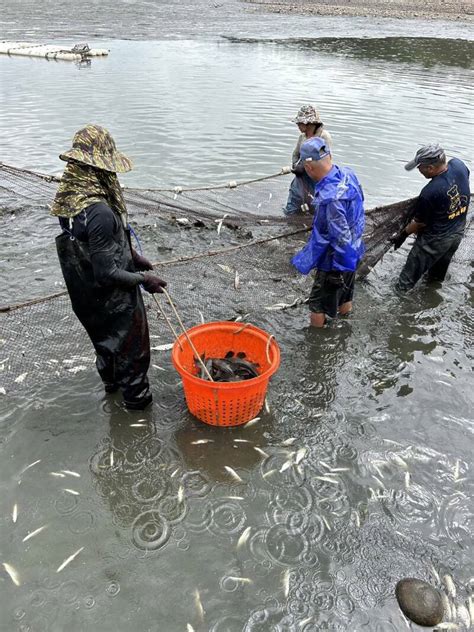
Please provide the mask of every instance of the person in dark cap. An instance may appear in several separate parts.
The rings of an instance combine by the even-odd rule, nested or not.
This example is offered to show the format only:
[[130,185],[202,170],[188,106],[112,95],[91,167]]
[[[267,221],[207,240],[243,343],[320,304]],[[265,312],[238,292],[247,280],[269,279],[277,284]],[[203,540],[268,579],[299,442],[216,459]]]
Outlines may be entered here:
[[305,205],[310,201],[308,195],[312,190],[313,186],[311,180],[305,171],[303,165],[299,162],[300,158],[300,151],[302,143],[312,137],[316,136],[322,138],[325,142],[327,147],[331,150],[332,140],[330,134],[325,128],[318,111],[313,105],[306,105],[301,107],[293,121],[301,132],[292,155],[292,172],[296,175],[290,185],[288,199],[286,205],[283,209],[284,214],[288,216],[303,212]]
[[461,160],[454,158],[447,162],[445,151],[437,144],[430,144],[419,149],[413,159],[404,166],[409,171],[418,168],[419,172],[430,181],[422,190],[417,201],[413,220],[404,230],[395,243],[395,249],[401,246],[408,235],[416,233],[417,237],[395,287],[403,292],[410,290],[426,273],[428,281],[444,281],[450,263],[463,237],[470,198],[469,170]]
[[72,149],[60,155],[67,164],[51,209],[51,214],[59,218],[62,232],[56,239],[57,252],[73,310],[92,341],[96,354],[96,366],[107,393],[121,390],[126,408],[140,410],[152,402],[152,397],[147,376],[150,360],[149,331],[140,286],[151,293],[161,292],[166,283],[150,273],[153,265],[131,248],[127,211],[121,188],[116,174],[131,171],[132,162],[117,149],[114,140],[107,130],[96,125],[88,125],[75,134]]
[[362,237],[365,223],[364,198],[361,185],[352,169],[333,165],[330,152],[323,138],[313,137],[301,145],[300,158],[306,172],[313,182],[313,198],[314,216],[311,236],[306,246],[292,258],[292,264],[304,275],[316,269],[315,279],[309,299],[310,319],[311,325],[323,328],[328,318],[347,314],[351,311],[354,290],[355,272],[364,253]]

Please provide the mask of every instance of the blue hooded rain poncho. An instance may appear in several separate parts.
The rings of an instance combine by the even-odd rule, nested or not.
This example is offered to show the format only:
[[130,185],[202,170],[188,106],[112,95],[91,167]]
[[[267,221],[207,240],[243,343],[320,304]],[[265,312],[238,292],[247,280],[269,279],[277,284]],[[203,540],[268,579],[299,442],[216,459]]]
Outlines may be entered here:
[[303,274],[307,274],[314,269],[325,271],[351,272],[355,271],[365,251],[362,239],[365,223],[362,188],[354,172],[350,169],[334,165],[329,173],[320,181],[315,183],[313,204],[315,211],[311,236],[306,246],[292,258],[292,264]]

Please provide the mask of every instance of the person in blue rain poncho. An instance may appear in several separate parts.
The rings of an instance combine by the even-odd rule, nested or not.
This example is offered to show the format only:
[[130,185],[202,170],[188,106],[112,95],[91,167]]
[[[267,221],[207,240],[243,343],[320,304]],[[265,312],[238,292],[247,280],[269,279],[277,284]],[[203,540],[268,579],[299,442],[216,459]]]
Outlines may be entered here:
[[316,270],[314,283],[309,298],[310,317],[311,325],[323,328],[328,318],[334,318],[338,315],[346,315],[351,311],[354,289],[355,272],[364,253],[364,247],[362,237],[365,223],[363,190],[355,174],[351,169],[333,164],[329,149],[322,138],[314,137],[302,144],[300,152],[301,160],[306,172],[314,182],[313,206],[315,211],[311,236],[305,247],[292,258],[292,263],[303,275]]

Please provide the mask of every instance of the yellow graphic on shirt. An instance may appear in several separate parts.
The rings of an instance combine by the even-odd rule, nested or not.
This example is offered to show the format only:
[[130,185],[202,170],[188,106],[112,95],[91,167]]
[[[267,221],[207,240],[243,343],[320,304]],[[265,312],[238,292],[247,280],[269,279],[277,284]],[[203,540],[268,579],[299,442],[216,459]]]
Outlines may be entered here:
[[447,194],[450,199],[450,205],[448,213],[448,219],[453,219],[467,212],[467,206],[462,206],[461,196],[458,187],[455,183],[447,192]]

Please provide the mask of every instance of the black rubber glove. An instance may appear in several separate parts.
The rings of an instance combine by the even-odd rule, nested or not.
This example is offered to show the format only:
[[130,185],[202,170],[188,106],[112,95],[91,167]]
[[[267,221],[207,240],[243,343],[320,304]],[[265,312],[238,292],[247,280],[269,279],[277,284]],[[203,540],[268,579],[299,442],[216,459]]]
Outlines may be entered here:
[[326,274],[326,283],[330,286],[334,288],[340,288],[344,286],[344,281],[342,273],[338,271],[331,271]]
[[153,269],[152,263],[146,258],[139,254],[132,248],[132,257],[134,265],[137,271],[147,271]]
[[145,290],[150,293],[163,293],[163,288],[167,286],[167,283],[163,280],[149,273],[144,273],[144,279],[142,284]]
[[408,236],[405,230],[404,228],[399,234],[389,240],[394,244],[394,250],[396,250],[400,248],[403,244],[407,238]]

